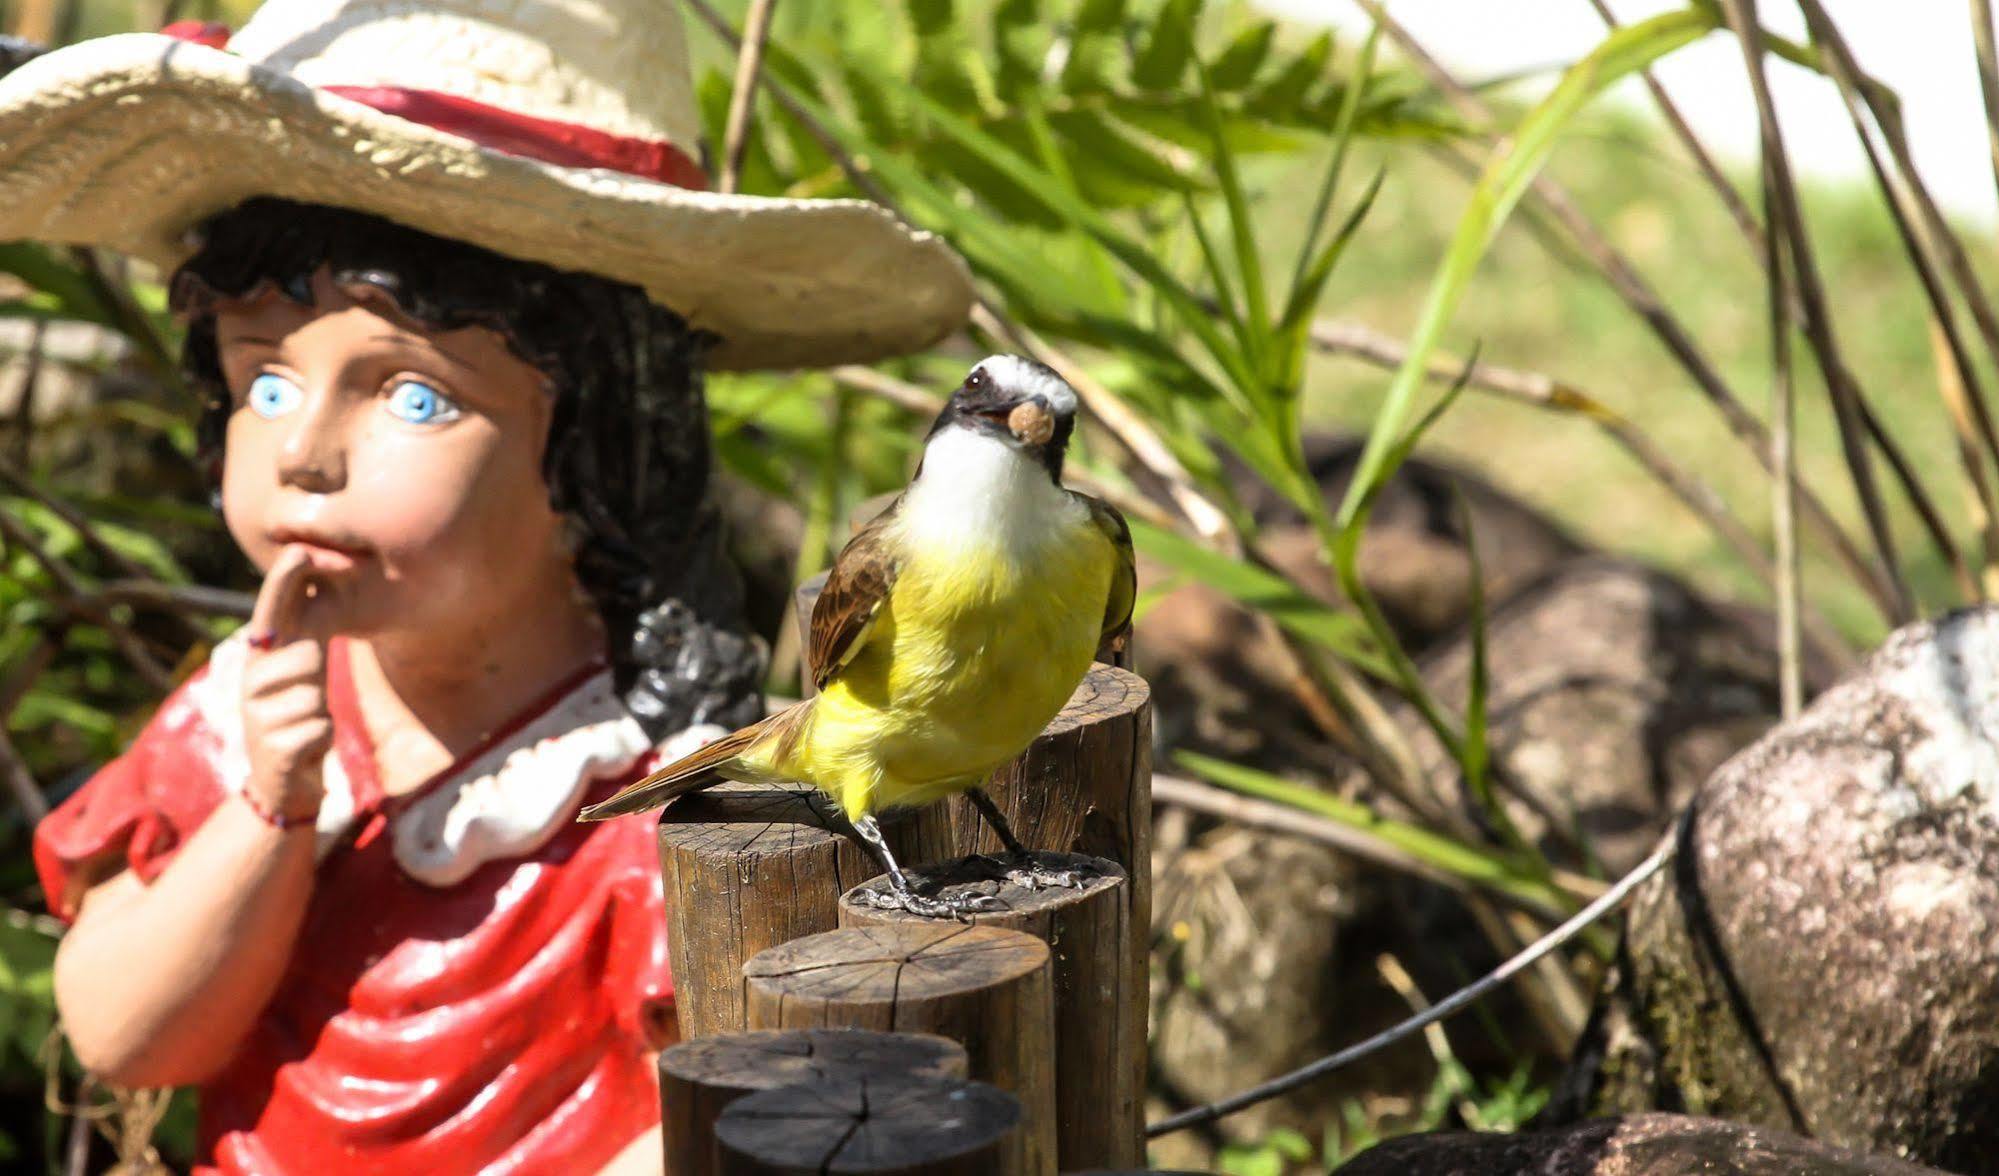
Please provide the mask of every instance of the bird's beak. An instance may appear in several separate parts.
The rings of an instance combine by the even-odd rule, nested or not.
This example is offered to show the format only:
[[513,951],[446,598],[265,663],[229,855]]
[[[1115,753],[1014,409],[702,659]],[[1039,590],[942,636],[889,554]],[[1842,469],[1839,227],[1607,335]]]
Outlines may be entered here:
[[1055,418],[1049,407],[1038,398],[1023,401],[1012,409],[1006,419],[1007,426],[1014,437],[1027,444],[1037,446],[1047,443],[1053,436],[1055,429]]

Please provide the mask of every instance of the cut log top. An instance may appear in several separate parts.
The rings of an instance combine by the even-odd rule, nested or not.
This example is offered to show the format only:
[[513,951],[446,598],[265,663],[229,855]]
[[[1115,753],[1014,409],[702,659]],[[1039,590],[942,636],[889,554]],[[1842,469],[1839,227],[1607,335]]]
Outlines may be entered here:
[[1149,685],[1133,672],[1100,663],[1093,663],[1065,706],[1041,733],[1043,738],[1062,735],[1086,726],[1129,716],[1150,700]]
[[678,1043],[662,1052],[659,1059],[662,1123],[668,1172],[675,1176],[715,1176],[724,1170],[715,1135],[717,1119],[729,1104],[750,1093],[804,1083],[848,1081],[885,1074],[904,1075],[913,1078],[964,1079],[970,1068],[966,1050],[954,1041],[930,1034],[895,1034],[837,1027],[717,1035]]
[[730,782],[675,800],[663,817],[659,834],[662,850],[671,847],[705,855],[786,854],[840,839],[831,805],[809,786],[760,785]]
[[856,1029],[834,1028],[773,1031],[765,1030],[719,1035],[678,1043],[661,1053],[661,1074],[692,1084],[741,1091],[753,1091],[831,1079],[854,1073],[898,1073],[916,1077],[963,1078],[967,1073],[966,1052],[958,1043],[934,1034],[888,1033]]
[[1047,945],[1022,933],[996,928],[926,921],[886,927],[859,927],[816,934],[767,949],[744,964],[742,973],[750,987],[780,989],[790,998],[837,999],[841,1004],[894,1004],[972,992],[1017,980],[1049,965]]
[[752,1094],[732,1104],[719,1120],[717,1134],[728,1173],[815,1176],[820,1173],[997,1176],[1002,1172],[1003,1143],[1019,1126],[1022,1111],[1013,1097],[982,1082],[886,1075],[843,1082],[795,1086]]

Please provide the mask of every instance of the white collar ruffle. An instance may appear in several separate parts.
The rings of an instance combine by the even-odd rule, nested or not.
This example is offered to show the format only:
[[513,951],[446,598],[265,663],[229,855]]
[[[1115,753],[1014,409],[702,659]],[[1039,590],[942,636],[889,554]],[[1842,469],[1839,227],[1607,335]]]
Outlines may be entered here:
[[[456,885],[488,862],[530,856],[569,824],[593,783],[625,773],[654,751],[671,760],[725,733],[710,723],[689,728],[655,745],[617,699],[608,669],[588,678],[534,718],[432,786],[391,820],[392,853],[401,868],[416,881],[438,888]],[[240,704],[246,645],[234,635],[213,650],[206,675],[189,688],[205,725],[218,737],[217,776],[226,792],[241,793],[249,772]],[[324,858],[357,818],[353,789],[336,752],[329,751],[324,762],[325,795],[316,822],[319,855]]]

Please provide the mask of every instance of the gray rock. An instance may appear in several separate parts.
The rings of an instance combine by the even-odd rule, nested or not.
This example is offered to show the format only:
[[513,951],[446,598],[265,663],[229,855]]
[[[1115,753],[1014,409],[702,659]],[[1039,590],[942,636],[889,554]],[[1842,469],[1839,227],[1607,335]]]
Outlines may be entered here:
[[1831,1146],[1784,1132],[1725,1121],[1670,1114],[1645,1114],[1622,1118],[1595,1120],[1563,1130],[1494,1135],[1453,1132],[1403,1137],[1375,1147],[1338,1169],[1339,1176],[1935,1176],[1935,1169]]
[[1726,765],[1702,786],[1681,825],[1679,859],[1635,899],[1618,965],[1550,1114],[1555,1118],[1654,1107],[1690,1110],[1802,1131],[1818,1139],[1966,1171],[1999,1171],[1999,611],[1988,606],[1895,633],[1860,671]]
[[[1610,870],[1619,872],[1642,859],[1676,812],[1715,768],[1770,727],[1778,717],[1774,621],[1762,610],[1707,601],[1672,576],[1606,556],[1568,560],[1538,582],[1491,608],[1487,629],[1489,740],[1493,762],[1505,777],[1509,816],[1526,836],[1560,856],[1576,830]],[[1465,634],[1424,659],[1425,683],[1447,706],[1461,707],[1469,694],[1473,643]],[[1398,716],[1415,733],[1418,756],[1431,783],[1457,789],[1433,800],[1443,810],[1465,810],[1461,779],[1438,743],[1410,710]],[[1808,664],[1808,687],[1830,681],[1829,667]]]

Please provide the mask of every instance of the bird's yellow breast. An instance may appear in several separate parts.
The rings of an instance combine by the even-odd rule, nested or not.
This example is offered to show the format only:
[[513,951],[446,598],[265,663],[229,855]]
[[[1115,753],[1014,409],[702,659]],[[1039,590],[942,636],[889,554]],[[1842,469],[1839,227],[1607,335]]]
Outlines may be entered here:
[[925,801],[976,783],[1022,751],[1063,706],[1086,671],[1098,644],[1115,558],[1111,543],[1080,513],[1040,522],[1041,535],[985,536],[957,544],[914,543],[862,649],[815,701],[811,723],[788,768],[839,798],[850,813]]

